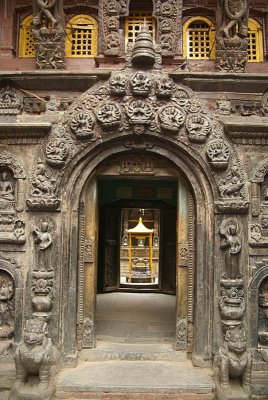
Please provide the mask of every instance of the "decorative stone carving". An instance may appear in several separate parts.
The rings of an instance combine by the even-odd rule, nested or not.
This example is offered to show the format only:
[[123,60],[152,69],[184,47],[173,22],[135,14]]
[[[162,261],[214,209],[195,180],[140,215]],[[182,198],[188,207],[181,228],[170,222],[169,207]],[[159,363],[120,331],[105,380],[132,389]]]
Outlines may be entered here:
[[92,138],[94,133],[95,118],[92,112],[88,111],[87,113],[85,112],[80,111],[78,114],[74,115],[71,121],[70,122],[70,127],[72,131],[76,136],[80,140]]
[[261,107],[262,113],[265,117],[266,116],[268,115],[268,91],[267,91],[263,93]]
[[176,332],[176,350],[186,350],[187,348],[187,321],[184,319],[177,321]]
[[101,0],[99,6],[99,15],[101,31],[101,45],[104,55],[109,56],[117,56],[121,54],[122,50],[123,42],[120,37],[119,30],[120,25],[119,22],[119,17],[128,15],[129,0]]
[[140,157],[136,159],[132,159],[128,157],[128,158],[124,160],[120,163],[120,167],[119,174],[124,175],[155,175],[156,171],[152,161],[145,160]]
[[91,319],[89,318],[84,319],[83,330],[82,347],[85,348],[92,348],[93,346],[93,323]]
[[230,115],[232,110],[232,104],[230,100],[228,99],[226,95],[222,95],[218,101],[217,99],[217,105],[219,114],[224,115]]
[[93,263],[94,261],[94,243],[92,239],[85,241],[84,254],[84,262]]
[[[48,336],[48,324],[42,319],[35,318],[27,320],[24,332],[24,337],[19,346],[15,354],[16,374],[17,379],[11,391],[9,399],[12,400],[22,399],[26,400],[35,398],[35,400],[51,400],[54,390],[54,382],[56,369],[59,357],[58,351],[53,345],[51,340]],[[38,384],[34,380],[31,385],[31,379],[34,375],[38,375]]]
[[253,241],[258,243],[261,240],[262,234],[261,226],[258,224],[254,224],[250,225],[250,239],[254,240]]
[[242,198],[242,195],[241,190],[243,189],[245,184],[243,179],[241,177],[238,167],[235,165],[233,165],[227,174],[225,179],[221,179],[219,183],[219,188],[221,197],[224,198]]
[[187,118],[186,123],[186,127],[188,134],[189,140],[196,143],[202,143],[206,141],[207,136],[211,133],[212,127],[210,120],[205,116],[201,114],[195,114],[191,115],[191,113]]
[[35,42],[36,60],[36,67],[39,69],[60,69],[65,68],[65,33],[63,27],[63,22],[60,16],[62,13],[61,4],[60,0],[53,0],[50,2],[47,0],[33,0],[33,8],[34,12],[33,23],[34,27],[33,34]]
[[258,336],[260,345],[266,347],[268,346],[268,279],[266,276],[261,283],[259,289],[259,311],[258,332]]
[[61,168],[65,165],[67,158],[69,154],[69,147],[66,141],[60,139],[56,139],[51,141],[47,144],[45,153],[46,155],[46,161],[51,167],[56,168]]
[[40,229],[40,231],[37,227],[33,232],[36,237],[35,239],[35,243],[39,245],[38,246],[40,250],[44,250],[51,246],[52,242],[51,234],[50,233],[49,224],[46,222],[42,222]]
[[228,167],[229,160],[230,156],[230,150],[228,145],[222,141],[218,139],[217,139],[210,141],[207,147],[207,148],[206,152],[210,165],[216,169],[223,169]]
[[150,77],[146,74],[142,72],[137,72],[133,77],[131,81],[130,82],[131,92],[132,90],[133,95],[145,97],[149,95],[152,85],[152,82]]
[[6,203],[9,205],[10,203],[14,203],[15,198],[14,193],[14,182],[13,182],[9,172],[7,170],[3,170],[0,177],[0,203],[3,208],[7,208],[3,205]]
[[240,326],[245,312],[244,288],[244,284],[242,279],[221,279],[220,284],[220,291],[219,306],[221,315],[222,323],[222,327],[224,332],[231,328],[235,328],[236,326]]
[[177,134],[184,123],[185,119],[185,114],[183,110],[183,109],[178,106],[171,105],[167,105],[167,106],[162,107],[159,112],[159,114],[160,126],[163,131],[172,134]]
[[225,251],[225,267],[224,271],[222,275],[224,278],[228,278],[232,279],[241,278],[240,264],[240,260],[239,253],[240,255],[242,245],[241,240],[241,235],[239,226],[237,220],[230,218],[223,221],[220,227],[219,232],[222,238],[221,245],[220,243],[220,248]]
[[180,242],[178,248],[178,265],[179,267],[183,266],[187,267],[189,263],[189,254],[188,243],[186,242]]
[[114,129],[115,127],[119,126],[121,119],[121,111],[119,106],[115,103],[106,103],[98,109],[97,114],[97,118],[98,120],[101,124],[104,129],[108,130],[110,129]]
[[[138,134],[143,133],[145,129],[145,126],[151,125],[151,121],[153,110],[149,102],[142,100],[133,100],[128,104],[126,106],[126,112],[130,125],[134,125],[134,132]],[[140,126],[140,130],[138,129]]]
[[15,287],[13,279],[6,271],[0,270],[0,338],[9,338],[13,336],[14,332],[14,310],[15,306],[14,303],[14,299]]
[[57,179],[54,174],[48,170],[43,162],[39,159],[36,170],[33,175],[31,183],[31,193],[30,191],[31,198],[26,201],[28,208],[34,210],[57,210],[60,204],[60,200],[56,196],[58,188],[58,183]]
[[219,28],[217,34],[216,70],[223,71],[227,71],[244,72],[247,59],[247,53],[248,41],[247,37],[248,27],[248,0],[218,0],[218,24]]
[[42,318],[48,321],[51,316],[51,313],[53,305],[53,277],[54,275],[52,271],[34,271],[33,274],[31,293],[33,316]]
[[126,93],[126,79],[124,75],[122,74],[117,74],[112,76],[111,75],[110,84],[110,90],[112,95],[120,96],[124,96]]
[[1,88],[0,91],[0,115],[15,115],[20,114],[21,111],[23,106],[23,97],[21,93],[14,87],[10,85]]
[[182,17],[182,2],[177,0],[156,0],[154,10],[154,15],[156,16],[158,24],[157,25],[157,40],[161,45],[161,51],[163,56],[174,56],[176,52],[176,43],[178,40],[178,31],[180,30],[180,26]]
[[57,99],[55,95],[50,95],[50,99],[49,100],[46,104],[45,110],[46,108],[46,114],[53,114],[58,112],[59,111],[61,102]]
[[155,84],[155,88],[156,96],[159,98],[170,98],[172,94],[174,86],[174,83],[172,79],[168,77],[164,77],[161,79],[157,80]]
[[[239,398],[247,400],[251,400],[251,390],[250,385],[251,381],[252,365],[253,360],[251,352],[246,349],[246,334],[244,328],[238,327],[234,329],[230,329],[226,332],[223,344],[215,358],[215,365],[218,369],[217,372],[218,384],[216,389],[219,400],[235,400]],[[242,381],[239,386],[233,384],[235,378]]]

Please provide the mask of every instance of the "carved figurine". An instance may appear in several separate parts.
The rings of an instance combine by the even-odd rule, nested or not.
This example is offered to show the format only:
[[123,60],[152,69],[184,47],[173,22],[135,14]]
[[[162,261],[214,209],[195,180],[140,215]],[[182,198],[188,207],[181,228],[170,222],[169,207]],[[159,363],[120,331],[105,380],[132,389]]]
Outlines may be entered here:
[[14,231],[14,235],[17,240],[24,241],[25,239],[25,226],[24,222],[20,220],[16,220],[15,222]]
[[51,95],[49,100],[46,104],[46,113],[54,113],[59,111],[60,103],[60,102],[56,97],[55,95]]
[[[28,397],[32,399],[35,385],[30,385],[27,391],[27,383],[33,375],[39,375],[39,382],[35,398],[38,399],[50,399],[52,395],[53,391],[52,379],[53,375],[51,369],[57,362],[59,357],[57,349],[53,345],[51,339],[47,337],[48,335],[48,325],[44,320],[35,318],[27,320],[25,329],[24,330],[24,337],[15,354],[16,374],[16,381],[11,391],[9,399],[11,400],[19,398],[27,399]],[[24,397],[20,397],[22,393]]]
[[51,235],[49,231],[49,224],[46,222],[42,222],[41,227],[41,229],[36,228],[33,232],[36,236],[35,243],[40,245],[39,246],[40,250],[44,250],[48,248],[52,243],[52,240]]
[[221,28],[221,32],[228,38],[232,37],[237,36],[241,38],[246,38],[248,29],[245,18],[247,17],[247,0],[223,0],[223,7],[224,19],[223,24]]
[[39,11],[37,15],[35,16],[34,21],[34,25],[43,25],[45,24],[47,28],[51,25],[52,30],[60,20],[54,16],[54,12],[53,10],[57,2],[57,0],[35,0],[36,2],[37,7]]
[[239,231],[237,222],[232,220],[227,220],[222,223],[219,232],[222,237],[222,241],[220,245],[221,249],[225,250],[225,270],[223,276],[224,278],[228,278],[233,279],[241,277],[241,274],[239,264],[239,255],[242,246],[241,241],[241,236]]
[[246,336],[244,328],[238,327],[234,329],[230,329],[226,332],[223,344],[218,353],[215,360],[216,361],[216,365],[219,369],[218,374],[220,390],[220,399],[232,399],[241,398],[237,392],[231,388],[232,384],[232,379],[237,379],[242,380],[243,391],[248,395],[246,399],[250,399],[250,395],[251,391],[250,387],[252,367],[252,356],[251,352],[246,350]]
[[12,327],[13,327],[14,323],[13,313],[12,300],[12,299],[14,295],[14,283],[11,277],[10,278],[8,274],[2,272],[0,275],[0,337],[2,336],[1,333],[1,329],[2,331],[5,326]]
[[54,192],[56,184],[56,179],[51,176],[48,175],[46,171],[45,165],[41,162],[40,162],[36,171],[35,176],[33,179],[32,184],[34,188],[32,192],[33,195],[37,196],[41,196],[45,195],[51,197],[55,197]]
[[0,181],[0,201],[9,202],[14,201],[14,189],[13,184],[7,172],[5,171],[4,170],[1,174]]

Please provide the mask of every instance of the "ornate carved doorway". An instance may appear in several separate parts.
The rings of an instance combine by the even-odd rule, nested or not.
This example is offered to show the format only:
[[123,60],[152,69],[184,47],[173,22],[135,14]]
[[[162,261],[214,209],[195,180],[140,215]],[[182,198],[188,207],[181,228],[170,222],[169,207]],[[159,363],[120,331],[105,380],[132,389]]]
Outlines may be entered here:
[[194,208],[193,199],[188,185],[180,172],[167,159],[141,154],[128,155],[128,162],[122,155],[108,159],[96,170],[94,176],[89,179],[81,199],[79,216],[80,234],[79,273],[78,282],[79,287],[78,310],[78,326],[77,337],[80,348],[92,347],[96,345],[95,331],[96,303],[97,288],[100,293],[118,289],[120,282],[119,274],[120,260],[120,248],[123,238],[120,229],[120,219],[123,209],[155,209],[160,210],[159,265],[159,291],[176,294],[176,335],[174,331],[174,349],[191,352],[193,339],[194,277],[195,254],[194,247]]

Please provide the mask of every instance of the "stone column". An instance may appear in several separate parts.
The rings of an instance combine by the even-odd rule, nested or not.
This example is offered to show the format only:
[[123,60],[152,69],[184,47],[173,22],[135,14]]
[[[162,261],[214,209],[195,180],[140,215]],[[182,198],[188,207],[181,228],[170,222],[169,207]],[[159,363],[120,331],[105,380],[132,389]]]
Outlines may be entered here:
[[245,68],[248,56],[247,55],[248,41],[247,37],[248,31],[248,21],[249,7],[248,0],[218,0],[217,13],[217,26],[216,63],[215,67],[217,71],[236,72],[245,72]]
[[41,0],[33,0],[33,13],[34,17],[33,22],[34,27],[33,34],[35,42],[36,58],[36,69],[64,69],[66,65],[65,54],[65,38],[63,10],[63,0],[53,0],[49,1]]

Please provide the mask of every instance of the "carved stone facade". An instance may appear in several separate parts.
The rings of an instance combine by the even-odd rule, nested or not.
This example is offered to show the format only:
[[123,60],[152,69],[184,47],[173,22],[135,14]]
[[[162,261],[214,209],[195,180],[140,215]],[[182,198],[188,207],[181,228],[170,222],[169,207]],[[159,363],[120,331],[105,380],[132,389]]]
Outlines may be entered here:
[[[120,248],[127,249],[127,236],[118,234],[117,216],[111,213],[105,227],[99,218],[103,206],[99,183],[121,182],[115,197],[121,208],[145,207],[150,201],[164,213],[156,233],[152,246],[170,261],[165,264],[167,275],[162,276],[176,293],[173,349],[199,367],[215,368],[216,395],[219,400],[268,398],[268,322],[268,163],[267,154],[268,136],[267,75],[239,74],[246,69],[248,5],[245,0],[219,0],[216,67],[225,73],[182,71],[172,64],[180,52],[183,2],[170,0],[153,1],[153,12],[157,22],[156,44],[152,39],[146,27],[142,27],[136,43],[128,48],[125,68],[115,65],[123,60],[124,50],[121,33],[123,18],[129,15],[129,1],[103,0],[99,4],[100,53],[98,58],[107,62],[106,68],[79,72],[51,71],[2,73],[0,89],[0,363],[10,363],[17,376],[10,394],[10,399],[52,399],[57,385],[54,380],[59,365],[76,367],[86,354],[92,355],[98,343],[96,331],[96,282],[103,252],[106,256],[104,280],[108,288],[115,287],[116,275],[114,264]],[[59,1],[34,1],[34,32],[37,64],[40,69],[65,69],[62,10],[63,4]],[[134,197],[131,185],[137,185],[142,197]],[[164,186],[166,182],[175,183],[174,195]],[[75,4],[71,12],[87,6]],[[163,235],[161,229],[164,223],[168,226]],[[149,260],[136,259],[146,266]],[[106,196],[113,196],[112,190],[107,189]],[[102,228],[105,232],[104,240],[100,233]],[[34,343],[28,343],[32,334]]]

